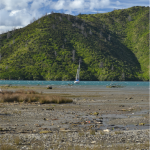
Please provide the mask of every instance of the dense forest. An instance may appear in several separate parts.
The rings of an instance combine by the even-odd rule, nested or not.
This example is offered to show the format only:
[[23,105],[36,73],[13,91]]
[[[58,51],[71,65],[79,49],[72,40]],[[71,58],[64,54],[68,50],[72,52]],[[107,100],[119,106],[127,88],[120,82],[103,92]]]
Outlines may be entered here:
[[79,62],[81,62],[80,80],[99,81],[110,81],[115,80],[119,81],[128,80],[133,81],[138,80],[145,81],[149,81],[149,18],[149,7],[144,7],[136,6],[127,9],[113,10],[113,12],[92,14],[81,14],[74,16],[67,14],[55,13],[47,14],[36,20],[34,19],[30,24],[23,28],[17,29],[0,34],[0,79],[34,80],[74,80]]

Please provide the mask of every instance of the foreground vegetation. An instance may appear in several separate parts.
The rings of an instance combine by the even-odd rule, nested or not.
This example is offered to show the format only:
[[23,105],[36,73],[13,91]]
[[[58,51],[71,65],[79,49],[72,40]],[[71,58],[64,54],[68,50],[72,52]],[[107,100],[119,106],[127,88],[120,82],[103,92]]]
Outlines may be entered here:
[[43,16],[41,19],[35,20],[30,24],[25,27],[20,29],[16,29],[0,35],[0,79],[48,80],[74,80],[79,60],[81,61],[81,69],[80,76],[81,80],[135,80],[149,80],[149,59],[148,57],[149,53],[148,49],[149,41],[149,31],[148,26],[149,7],[131,7],[131,8],[119,10],[115,10],[110,13],[81,15],[75,16],[65,14],[55,13]]
[[0,93],[0,102],[23,102],[27,103],[38,102],[42,104],[55,103],[59,104],[62,103],[69,103],[74,102],[71,99],[59,96],[53,95],[45,95],[41,93],[41,94],[38,93],[32,90],[25,91],[23,90],[19,90],[15,92],[9,91],[4,91]]

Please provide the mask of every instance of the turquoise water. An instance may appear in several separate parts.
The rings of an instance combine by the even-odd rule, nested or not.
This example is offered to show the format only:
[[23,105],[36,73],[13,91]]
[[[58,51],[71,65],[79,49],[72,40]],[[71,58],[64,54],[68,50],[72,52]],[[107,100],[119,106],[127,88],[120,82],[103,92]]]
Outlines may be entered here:
[[124,86],[123,88],[126,89],[130,88],[131,89],[135,89],[148,90],[149,88],[149,82],[137,81],[80,81],[80,83],[78,84],[74,84],[74,81],[38,81],[22,80],[0,80],[0,85],[4,85],[9,84],[21,86],[33,86],[38,85],[43,86],[50,85],[54,86],[70,88],[70,86],[67,85],[69,84],[73,86],[71,87],[89,88],[106,88],[106,86],[111,85],[116,85],[114,84]]

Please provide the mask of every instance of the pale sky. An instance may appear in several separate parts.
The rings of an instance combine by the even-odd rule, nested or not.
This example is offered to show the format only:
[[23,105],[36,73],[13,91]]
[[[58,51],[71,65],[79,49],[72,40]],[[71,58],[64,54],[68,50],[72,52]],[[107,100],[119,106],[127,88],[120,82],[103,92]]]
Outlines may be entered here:
[[147,0],[0,0],[0,33],[9,31],[10,30],[15,27],[18,28],[24,27],[29,24],[31,19],[32,20],[34,16],[37,19],[47,13],[51,13],[51,11],[59,13],[63,12],[64,13],[74,15],[78,15],[79,13],[83,14],[87,14],[102,13],[110,12],[114,10],[114,8],[117,9],[128,8],[134,6],[149,6],[149,1]]

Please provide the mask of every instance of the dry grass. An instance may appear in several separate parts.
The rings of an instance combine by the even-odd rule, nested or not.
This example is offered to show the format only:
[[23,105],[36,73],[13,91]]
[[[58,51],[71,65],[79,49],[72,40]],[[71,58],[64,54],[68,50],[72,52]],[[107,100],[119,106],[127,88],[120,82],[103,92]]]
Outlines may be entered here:
[[52,133],[52,131],[48,130],[43,130],[38,133],[43,134]]
[[35,146],[30,149],[28,150],[44,150],[45,149],[44,146],[39,146],[41,147]]
[[104,131],[100,131],[98,132],[102,135],[105,135],[105,132]]
[[26,102],[30,103],[35,102],[40,102],[41,104],[54,103],[60,104],[61,103],[69,103],[74,102],[71,99],[67,98],[54,95],[48,95],[40,94],[32,90],[27,91],[19,90],[15,92],[9,91],[4,91],[1,93],[0,94],[0,102]]
[[21,115],[21,111],[13,111],[12,113],[14,114]]
[[90,131],[90,135],[95,135],[95,130],[91,129]]
[[85,135],[85,132],[81,131],[80,132],[79,130],[78,135],[81,137]]
[[0,146],[0,150],[18,150],[15,146],[6,144],[4,144]]
[[14,143],[17,145],[19,145],[21,141],[19,137],[18,136],[14,138]]
[[121,131],[115,131],[115,134],[123,134],[123,132]]

